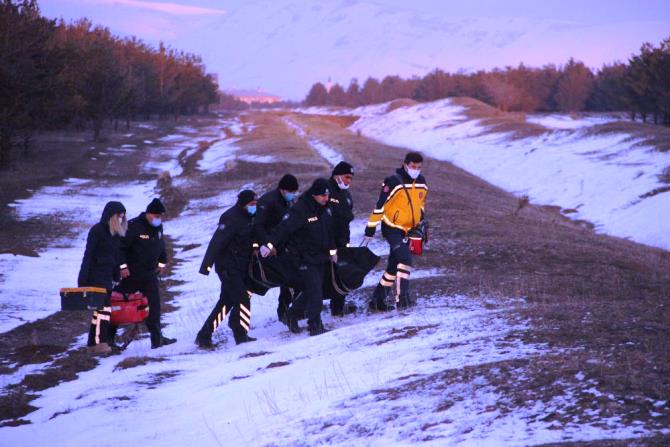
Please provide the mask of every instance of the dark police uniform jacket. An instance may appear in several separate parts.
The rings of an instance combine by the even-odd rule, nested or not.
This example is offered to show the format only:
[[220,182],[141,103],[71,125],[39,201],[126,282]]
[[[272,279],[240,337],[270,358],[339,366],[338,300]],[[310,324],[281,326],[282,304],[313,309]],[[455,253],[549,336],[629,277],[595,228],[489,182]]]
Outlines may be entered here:
[[128,221],[128,228],[125,237],[121,239],[122,268],[129,268],[130,275],[133,280],[143,280],[157,277],[157,267],[165,267],[167,260],[165,242],[163,236],[163,226],[153,227],[147,220],[144,212],[135,218]]
[[257,212],[253,219],[254,223],[254,233],[257,240],[261,244],[266,244],[270,239],[270,235],[274,228],[281,222],[283,217],[287,212],[291,206],[283,197],[279,189],[275,189],[264,194],[257,202]]
[[216,272],[229,271],[233,270],[241,273],[248,271],[250,257],[254,248],[253,227],[253,220],[243,205],[235,205],[221,215],[218,226],[210,241],[199,271],[201,274],[208,275],[214,265]]
[[333,229],[333,221],[332,210],[327,206],[322,206],[317,203],[312,196],[306,193],[302,195],[296,204],[291,207],[271,236],[270,241],[271,246],[279,246],[285,243],[288,253],[296,253],[301,263],[320,264],[328,262],[330,255],[336,253],[336,248]]

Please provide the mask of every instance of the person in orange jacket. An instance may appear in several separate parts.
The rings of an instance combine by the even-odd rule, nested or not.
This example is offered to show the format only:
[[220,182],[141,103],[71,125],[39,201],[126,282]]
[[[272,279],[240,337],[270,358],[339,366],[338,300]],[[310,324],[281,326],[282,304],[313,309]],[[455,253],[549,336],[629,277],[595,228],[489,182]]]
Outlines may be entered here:
[[425,178],[421,174],[423,159],[420,153],[410,152],[406,156],[402,167],[396,170],[395,174],[385,179],[375,208],[371,214],[365,230],[366,243],[375,235],[377,225],[381,222],[382,235],[389,244],[390,252],[388,260],[388,265],[373,293],[369,306],[371,310],[385,311],[395,308],[386,302],[386,297],[394,291],[395,301],[398,308],[406,308],[414,304],[410,298],[409,291],[409,281],[412,268],[412,257],[408,244],[408,233],[423,221],[425,213],[424,207],[428,190]]

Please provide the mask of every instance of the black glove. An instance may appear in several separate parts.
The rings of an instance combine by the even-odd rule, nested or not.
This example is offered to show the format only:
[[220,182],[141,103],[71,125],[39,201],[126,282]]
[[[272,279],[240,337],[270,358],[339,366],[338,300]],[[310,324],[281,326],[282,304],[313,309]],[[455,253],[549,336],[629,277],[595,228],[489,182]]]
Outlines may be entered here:
[[368,237],[373,237],[376,231],[376,226],[372,227],[373,226],[366,226],[365,231],[365,236]]

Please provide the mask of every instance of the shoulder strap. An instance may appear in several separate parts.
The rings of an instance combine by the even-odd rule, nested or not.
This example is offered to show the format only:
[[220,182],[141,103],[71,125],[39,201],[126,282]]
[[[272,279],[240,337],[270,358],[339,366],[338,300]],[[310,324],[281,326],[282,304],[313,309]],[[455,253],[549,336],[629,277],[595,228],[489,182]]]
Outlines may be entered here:
[[410,194],[409,193],[402,178],[399,174],[395,174],[395,176],[399,181],[407,197],[409,204],[411,212],[412,222],[412,228],[416,227],[416,224],[414,216],[414,210],[413,205]]

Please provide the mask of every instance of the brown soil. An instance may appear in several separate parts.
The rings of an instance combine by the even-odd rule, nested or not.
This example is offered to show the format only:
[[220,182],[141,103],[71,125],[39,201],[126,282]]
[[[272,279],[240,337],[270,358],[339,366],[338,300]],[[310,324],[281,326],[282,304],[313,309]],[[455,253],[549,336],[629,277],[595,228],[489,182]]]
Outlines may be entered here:
[[[0,216],[0,223],[7,231],[0,232],[0,253],[7,252],[19,255],[34,255],[57,238],[82,229],[71,228],[57,220],[31,219],[27,222],[17,220],[7,205],[18,199],[28,197],[39,187],[60,184],[65,177],[92,177],[108,180],[149,180],[153,177],[140,172],[141,163],[146,157],[142,150],[145,140],[155,140],[174,131],[175,123],[156,123],[157,129],[134,127],[129,131],[109,132],[104,141],[94,145],[88,140],[89,134],[55,132],[42,134],[35,139],[35,147],[28,156],[0,174],[0,207],[4,208]],[[90,311],[71,312],[61,311],[40,320],[19,326],[0,337],[0,374],[11,374],[24,365],[46,363],[57,357],[56,361],[38,372],[28,375],[19,383],[0,390],[0,425],[14,425],[25,423],[22,417],[35,410],[30,404],[37,392],[54,386],[61,382],[75,380],[78,373],[93,369],[99,362],[82,348],[72,348],[76,338],[87,331],[90,319]],[[172,186],[169,176],[159,181],[159,194],[172,214],[177,216],[187,201]],[[121,157],[104,155],[109,146],[118,147],[123,144],[136,144],[138,149]],[[167,289],[171,282],[164,279],[161,283],[162,313],[175,310],[169,303],[171,296]],[[207,126],[212,123],[211,119],[199,118],[181,121],[177,125]],[[173,252],[172,242],[166,237],[169,258]],[[169,276],[173,265],[169,265],[164,275]]]
[[[558,211],[520,202],[519,198],[445,162],[427,158],[423,166],[430,188],[427,213],[431,226],[431,240],[425,255],[415,260],[419,268],[439,267],[449,275],[414,281],[413,292],[420,297],[456,294],[497,299],[523,298],[525,305],[516,305],[514,318],[529,320],[532,329],[516,335],[526,341],[544,344],[554,352],[565,352],[518,362],[501,362],[455,372],[446,371],[435,376],[433,380],[468,380],[477,375],[484,377],[517,406],[527,399],[549,401],[558,390],[551,384],[582,385],[575,377],[576,368],[584,374],[584,380],[596,380],[598,390],[623,402],[615,407],[602,406],[602,416],[613,412],[633,420],[643,420],[651,430],[670,421],[669,407],[654,408],[662,417],[650,417],[651,401],[670,400],[670,353],[666,341],[670,314],[667,299],[670,288],[670,253],[612,237],[596,234],[584,223],[569,220]],[[243,118],[256,126],[238,142],[246,155],[275,155],[276,163],[231,162],[226,172],[202,176],[195,163],[205,149],[196,152],[192,159],[183,161],[189,181],[178,189],[166,180],[166,195],[174,201],[176,213],[185,199],[205,198],[252,182],[258,193],[274,187],[283,173],[290,172],[298,176],[303,191],[316,176],[329,176],[330,166],[282,121],[288,118],[304,127],[310,136],[329,144],[357,168],[352,191],[357,214],[361,218],[374,208],[381,180],[399,167],[405,151],[346,131],[352,117],[318,117],[285,112],[251,111]],[[14,352],[22,346],[53,345],[53,337],[32,340],[31,333],[48,333],[59,325],[38,322],[5,334],[10,342],[0,352]],[[473,114],[492,119],[501,130],[510,125],[522,134],[532,134],[538,129],[521,123],[521,116],[502,116],[471,100],[458,99]],[[6,418],[20,424],[20,416],[29,410],[31,389],[26,388],[24,394],[0,400],[0,410],[5,410],[14,402],[22,402],[24,410]],[[68,346],[86,327],[86,319],[71,330],[71,338],[65,329],[59,346]],[[586,409],[601,408],[599,402],[580,401],[570,414],[585,419]],[[410,377],[415,392],[431,392],[431,381],[425,377]],[[58,350],[44,349],[31,357],[21,356],[23,363],[47,358]],[[408,328],[390,336],[410,337],[417,334]],[[142,383],[152,386],[171,377],[158,377]],[[525,381],[513,381],[522,370]],[[5,367],[17,360],[2,358]],[[23,232],[14,225],[11,231]],[[3,192],[3,197],[16,198]]]
[[[650,428],[670,424],[670,406],[654,409],[663,416],[650,417],[652,401],[670,401],[670,353],[665,340],[670,322],[670,307],[666,304],[670,291],[670,252],[595,233],[587,223],[569,220],[556,210],[520,203],[520,199],[446,162],[427,158],[423,167],[430,189],[426,213],[431,225],[431,239],[427,253],[416,261],[419,267],[440,267],[451,273],[448,277],[423,279],[412,284],[417,295],[459,294],[499,298],[522,297],[527,303],[516,310],[518,316],[530,321],[532,329],[521,335],[527,341],[545,344],[550,348],[569,350],[569,355],[539,360],[523,367],[529,381],[506,392],[522,397],[527,387],[539,390],[534,397],[547,401],[553,396],[552,389],[537,386],[548,380],[543,371],[551,371],[550,381],[574,382],[575,366],[579,366],[586,377],[597,381],[599,390],[626,402],[618,411],[649,424]],[[372,210],[378,194],[380,181],[399,166],[404,154],[402,150],[352,134],[331,121],[309,116],[296,116],[296,120],[309,128],[312,135],[342,153],[357,169],[352,192],[358,214]]]
[[649,124],[644,124],[639,122],[625,121],[616,121],[599,125],[587,130],[588,134],[598,135],[605,134],[630,134],[630,141],[638,145],[643,145],[653,147],[664,152],[670,150],[670,128],[665,126]]
[[473,119],[480,120],[482,125],[486,127],[486,132],[491,133],[507,133],[513,138],[523,138],[540,135],[547,132],[547,129],[542,126],[535,124],[526,122],[526,114],[519,112],[505,112],[478,100],[467,97],[457,97],[452,99],[454,103],[465,108],[465,116],[469,119]]
[[141,357],[128,357],[121,361],[115,366],[114,371],[127,369],[145,365],[151,363],[159,362],[163,362],[167,360],[166,358],[162,357],[148,357],[145,356]]

